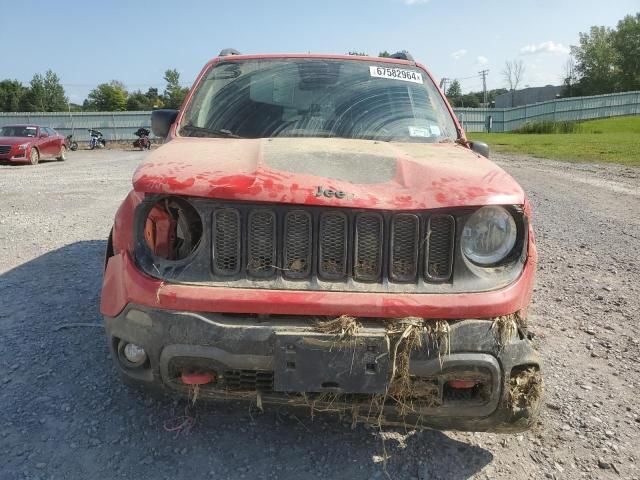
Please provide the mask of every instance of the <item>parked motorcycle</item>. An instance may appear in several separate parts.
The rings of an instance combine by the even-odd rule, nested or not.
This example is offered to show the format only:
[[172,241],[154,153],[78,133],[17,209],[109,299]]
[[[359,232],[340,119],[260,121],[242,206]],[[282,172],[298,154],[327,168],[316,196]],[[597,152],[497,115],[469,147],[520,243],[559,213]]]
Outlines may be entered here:
[[151,146],[151,142],[149,137],[150,133],[150,130],[143,127],[140,127],[134,134],[139,137],[133,143],[133,147],[142,150],[146,149],[150,150]]
[[78,144],[77,142],[73,140],[73,134],[66,136],[65,140],[65,144],[68,150],[72,151],[76,151],[78,148]]
[[94,150],[92,149],[99,148],[104,148],[106,145],[106,141],[103,137],[103,135],[100,131],[93,129],[89,129],[90,138],[89,143],[89,149]]

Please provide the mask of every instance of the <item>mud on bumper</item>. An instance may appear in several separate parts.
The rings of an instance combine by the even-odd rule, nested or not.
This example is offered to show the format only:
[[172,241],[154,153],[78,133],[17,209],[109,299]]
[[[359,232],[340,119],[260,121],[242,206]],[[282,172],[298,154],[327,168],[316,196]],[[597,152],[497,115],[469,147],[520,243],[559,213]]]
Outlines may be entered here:
[[[381,320],[364,321],[356,336],[340,342],[335,335],[315,333],[311,318],[290,316],[262,318],[250,315],[208,314],[162,310],[130,305],[117,317],[104,317],[111,350],[117,366],[127,383],[139,383],[152,387],[161,387],[186,396],[190,388],[180,380],[183,372],[211,372],[216,380],[199,388],[199,398],[256,400],[259,394],[262,403],[301,406],[322,411],[340,411],[364,422],[407,425],[448,430],[515,432],[529,429],[537,415],[540,400],[514,402],[509,388],[523,372],[540,371],[540,359],[524,335],[514,335],[507,345],[498,346],[490,320],[469,319],[449,322],[448,351],[439,351],[437,342],[425,334],[421,347],[412,350],[409,367],[413,389],[400,406],[390,395],[384,395],[393,361],[386,330]],[[147,358],[143,365],[132,368],[122,357],[122,346],[127,342],[144,347]]]

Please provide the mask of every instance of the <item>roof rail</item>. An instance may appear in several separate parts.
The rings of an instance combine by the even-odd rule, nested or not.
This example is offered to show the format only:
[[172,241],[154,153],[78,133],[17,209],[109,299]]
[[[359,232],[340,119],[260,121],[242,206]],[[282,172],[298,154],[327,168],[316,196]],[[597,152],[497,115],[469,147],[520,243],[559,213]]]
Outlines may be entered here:
[[219,56],[239,55],[240,55],[240,52],[238,50],[231,48],[225,48],[220,51]]
[[406,51],[400,51],[390,55],[390,58],[407,60],[408,61],[414,61],[414,59],[410,53]]

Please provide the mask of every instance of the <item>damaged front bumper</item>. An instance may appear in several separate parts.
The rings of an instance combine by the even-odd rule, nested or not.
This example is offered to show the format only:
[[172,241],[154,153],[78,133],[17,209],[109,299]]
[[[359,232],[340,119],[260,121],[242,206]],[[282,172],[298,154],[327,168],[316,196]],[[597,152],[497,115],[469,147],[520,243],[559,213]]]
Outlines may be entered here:
[[[383,319],[362,320],[357,333],[347,336],[318,332],[312,317],[199,313],[158,309],[131,304],[115,317],[105,317],[107,333],[117,366],[126,380],[153,386],[162,386],[177,393],[188,394],[191,387],[184,383],[184,374],[207,373],[209,380],[198,388],[198,398],[233,399],[248,399],[265,404],[281,404],[306,407],[314,411],[336,411],[352,416],[353,420],[374,423],[395,424],[451,430],[514,432],[527,429],[535,419],[540,401],[540,359],[521,329],[508,339],[498,337],[492,321],[475,319],[441,321],[446,327],[446,343],[432,335],[429,328],[418,328],[415,345],[409,350],[405,388],[399,392],[393,380],[402,366],[399,352],[402,334],[393,336]],[[121,358],[122,344],[131,343],[143,347],[148,357],[144,363],[133,367]],[[519,378],[533,373],[538,383],[529,389]],[[516,400],[513,395],[512,384],[520,385]],[[420,320],[426,325],[436,321]]]

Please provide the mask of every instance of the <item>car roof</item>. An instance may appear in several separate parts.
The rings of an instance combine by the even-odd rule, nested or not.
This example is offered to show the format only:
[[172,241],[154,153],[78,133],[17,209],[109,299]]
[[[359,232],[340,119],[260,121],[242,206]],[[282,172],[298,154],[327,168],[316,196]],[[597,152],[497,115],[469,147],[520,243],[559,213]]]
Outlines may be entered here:
[[227,61],[248,60],[257,59],[302,58],[321,59],[343,60],[362,61],[372,61],[389,63],[407,65],[414,65],[417,63],[412,61],[401,59],[386,57],[382,57],[336,54],[284,53],[276,53],[272,54],[238,54],[219,56],[214,57],[209,63],[223,59]]
[[[7,124],[5,125],[0,126],[3,127],[13,127],[32,128],[41,128],[43,127],[39,125],[29,124]],[[50,128],[52,127],[47,127]]]

